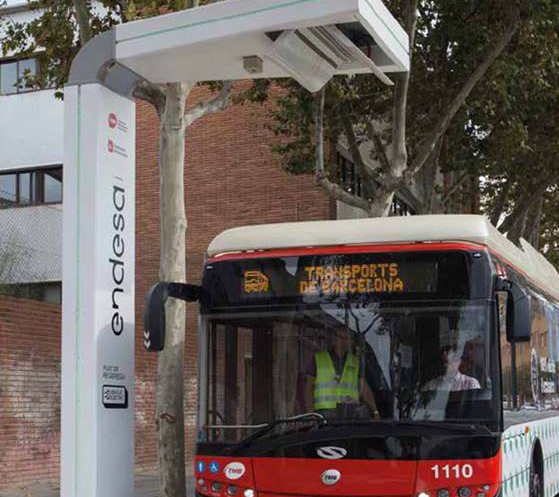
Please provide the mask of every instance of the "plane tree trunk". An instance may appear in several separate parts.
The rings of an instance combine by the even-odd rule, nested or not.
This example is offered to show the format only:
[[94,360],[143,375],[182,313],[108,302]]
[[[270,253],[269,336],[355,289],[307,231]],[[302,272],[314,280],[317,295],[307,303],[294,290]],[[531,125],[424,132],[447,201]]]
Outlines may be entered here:
[[[160,194],[161,230],[160,281],[186,282],[186,229],[187,225],[184,201],[185,111],[186,98],[193,86],[183,83],[166,84],[166,101],[161,121],[160,138]],[[160,497],[186,497],[185,479],[184,420],[183,404],[184,390],[183,372],[185,341],[185,302],[170,298],[166,305],[166,337],[165,348],[159,355],[156,417],[158,430]]]

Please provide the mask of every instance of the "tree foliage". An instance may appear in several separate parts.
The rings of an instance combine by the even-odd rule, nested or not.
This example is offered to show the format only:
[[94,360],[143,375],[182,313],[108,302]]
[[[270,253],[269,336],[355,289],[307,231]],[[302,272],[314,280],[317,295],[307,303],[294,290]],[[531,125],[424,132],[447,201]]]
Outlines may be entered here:
[[[0,19],[0,27],[4,33],[1,43],[1,47],[4,55],[15,54],[22,58],[34,55],[40,64],[37,74],[26,78],[26,85],[37,87],[57,87],[57,96],[62,97],[62,88],[67,80],[72,62],[83,42],[79,35],[78,24],[72,0],[41,0],[29,2],[29,8],[34,9],[40,9],[43,14],[28,22],[18,22],[7,16]],[[122,18],[122,10],[110,9],[98,9],[92,10],[90,2],[85,5],[91,16],[88,39],[120,22]],[[119,3],[117,2],[102,2],[104,7],[108,7],[107,3]]]
[[539,246],[540,218],[549,205],[549,198],[554,197],[559,174],[559,138],[556,132],[559,121],[559,75],[557,70],[559,66],[559,15],[555,7],[555,15],[548,17],[536,17],[530,23],[526,35],[520,38],[512,45],[507,58],[496,65],[491,79],[479,95],[478,102],[470,107],[469,147],[476,155],[481,173],[486,179],[483,190],[486,210],[492,214],[493,221],[515,241],[521,236]]
[[[557,150],[556,138],[549,136],[555,127],[556,93],[559,5],[551,0],[536,2],[525,0],[484,2],[477,0],[398,0],[387,4],[406,29],[412,42],[412,68],[409,76],[397,74],[391,76],[396,84],[394,88],[384,87],[372,76],[336,77],[324,90],[323,113],[316,114],[317,100],[293,81],[280,81],[281,92],[273,116],[273,130],[284,139],[276,149],[286,170],[296,174],[315,173],[318,183],[334,198],[363,209],[370,215],[386,215],[394,193],[408,203],[417,213],[460,212],[467,197],[482,198],[484,211],[498,224],[510,218],[504,229],[520,224],[515,220],[534,210],[534,201],[524,208],[522,193],[545,191],[555,178],[550,168]],[[334,151],[339,143],[348,151],[363,183],[361,194],[357,196],[352,184],[344,184],[337,174]],[[317,169],[316,115],[321,119],[321,135],[327,144],[323,166]],[[268,87],[261,81],[248,92],[248,98],[264,101]],[[528,164],[532,173],[526,174]]]

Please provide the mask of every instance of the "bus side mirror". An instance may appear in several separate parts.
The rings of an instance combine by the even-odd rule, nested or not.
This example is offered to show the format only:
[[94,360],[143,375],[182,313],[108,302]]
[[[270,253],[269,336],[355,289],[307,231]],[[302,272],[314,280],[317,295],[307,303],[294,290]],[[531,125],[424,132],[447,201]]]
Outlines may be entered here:
[[530,300],[527,293],[516,283],[499,277],[497,287],[497,291],[505,291],[508,293],[506,314],[506,326],[507,340],[510,342],[526,342],[530,341],[531,335],[531,313]]
[[166,325],[165,304],[169,297],[177,298],[189,302],[197,301],[200,297],[201,287],[194,285],[180,283],[158,282],[152,286],[146,294],[144,314],[144,347],[149,351],[159,352],[163,350],[165,343],[165,329]]

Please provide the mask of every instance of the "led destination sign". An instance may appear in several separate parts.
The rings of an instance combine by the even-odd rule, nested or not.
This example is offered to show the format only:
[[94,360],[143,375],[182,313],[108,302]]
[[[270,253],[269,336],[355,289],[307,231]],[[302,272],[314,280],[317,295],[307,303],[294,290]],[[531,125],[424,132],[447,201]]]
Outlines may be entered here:
[[433,298],[469,298],[470,285],[467,255],[461,252],[425,253],[367,253],[291,256],[276,258],[261,258],[215,262],[208,264],[204,275],[202,305],[203,309],[222,307],[271,304],[290,305],[301,303],[330,302],[334,299],[373,298],[408,299],[423,295]]
[[405,290],[404,282],[400,277],[400,268],[397,262],[387,263],[355,264],[307,266],[303,267],[303,275],[299,282],[299,294],[323,294],[362,293],[401,292]]

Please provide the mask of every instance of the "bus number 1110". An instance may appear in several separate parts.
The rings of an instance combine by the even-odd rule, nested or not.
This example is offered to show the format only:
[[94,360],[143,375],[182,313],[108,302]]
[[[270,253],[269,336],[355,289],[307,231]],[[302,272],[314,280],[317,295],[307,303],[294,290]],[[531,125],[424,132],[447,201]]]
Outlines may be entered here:
[[431,467],[432,472],[433,471],[435,479],[439,479],[442,477],[448,480],[452,476],[457,479],[461,477],[468,479],[473,476],[473,469],[472,465],[468,464],[460,465],[461,464],[456,464],[452,466],[448,464],[441,466],[437,464]]

